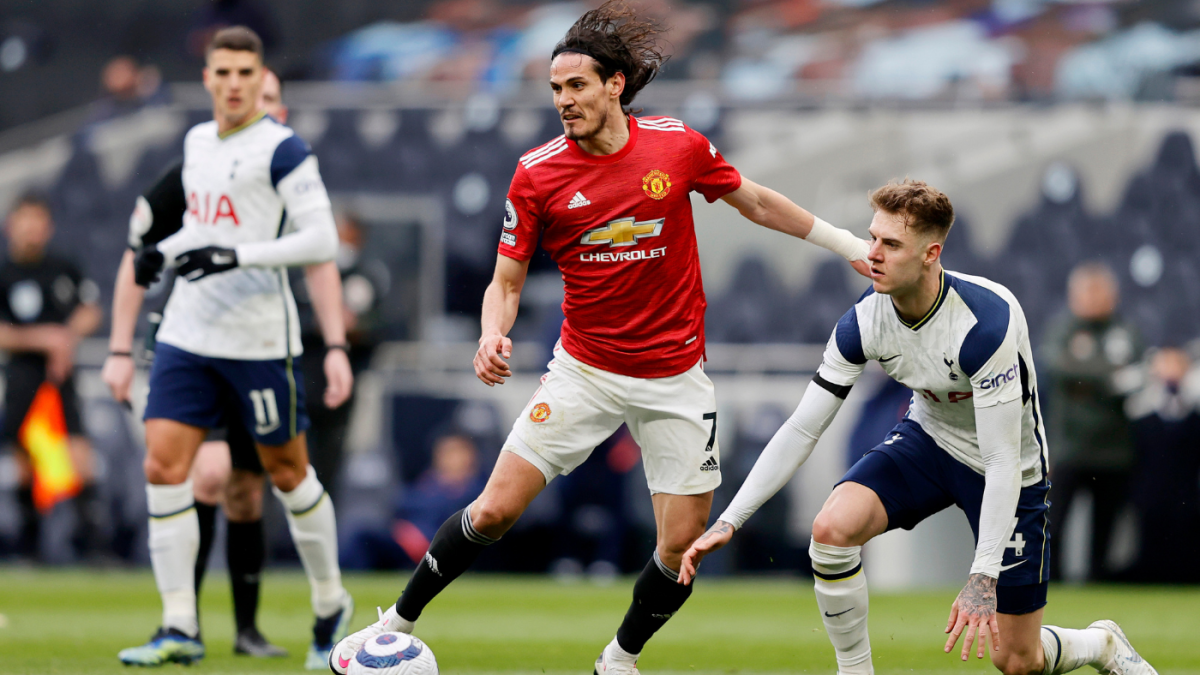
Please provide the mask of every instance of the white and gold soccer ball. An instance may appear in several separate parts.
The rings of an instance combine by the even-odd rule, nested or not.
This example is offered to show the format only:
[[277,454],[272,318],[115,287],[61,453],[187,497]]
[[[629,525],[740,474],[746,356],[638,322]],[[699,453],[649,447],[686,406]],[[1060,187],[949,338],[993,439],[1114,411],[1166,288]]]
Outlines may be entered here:
[[346,675],[439,675],[438,666],[432,650],[418,638],[399,632],[387,632],[376,636],[367,641],[351,661]]

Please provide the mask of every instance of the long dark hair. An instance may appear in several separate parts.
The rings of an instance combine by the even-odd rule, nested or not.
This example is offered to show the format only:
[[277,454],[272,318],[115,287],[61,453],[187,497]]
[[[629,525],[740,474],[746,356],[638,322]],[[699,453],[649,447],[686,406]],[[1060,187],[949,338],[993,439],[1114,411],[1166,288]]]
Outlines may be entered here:
[[628,107],[639,92],[656,77],[668,57],[664,55],[658,39],[666,29],[656,21],[641,17],[622,0],[607,0],[601,6],[582,15],[553,50],[552,59],[564,52],[573,52],[588,55],[596,61],[598,74],[605,83],[618,71],[624,74],[626,83],[620,98],[621,105],[629,112]]

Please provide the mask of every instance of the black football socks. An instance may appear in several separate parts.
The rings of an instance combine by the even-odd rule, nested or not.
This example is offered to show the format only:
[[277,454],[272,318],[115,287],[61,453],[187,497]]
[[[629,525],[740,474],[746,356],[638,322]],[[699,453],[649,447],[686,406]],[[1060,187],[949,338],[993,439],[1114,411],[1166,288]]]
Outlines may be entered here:
[[195,510],[199,524],[200,540],[194,571],[194,583],[196,592],[198,597],[206,572],[209,556],[214,542],[217,506],[195,501]]
[[447,586],[471,566],[485,547],[498,541],[476,531],[470,520],[469,507],[454,514],[444,522],[434,537],[426,554],[417,567],[396,605],[397,612],[401,618],[414,622],[418,619],[425,606]]
[[692,592],[693,586],[677,584],[678,573],[661,562],[657,551],[639,576],[634,586],[632,603],[616,635],[617,641],[621,649],[631,654],[639,654],[648,640],[681,608]]
[[256,617],[260,594],[260,575],[264,565],[265,549],[263,521],[258,519],[247,522],[228,522],[227,555],[227,563],[230,577],[236,625],[239,633],[244,630],[256,628]]

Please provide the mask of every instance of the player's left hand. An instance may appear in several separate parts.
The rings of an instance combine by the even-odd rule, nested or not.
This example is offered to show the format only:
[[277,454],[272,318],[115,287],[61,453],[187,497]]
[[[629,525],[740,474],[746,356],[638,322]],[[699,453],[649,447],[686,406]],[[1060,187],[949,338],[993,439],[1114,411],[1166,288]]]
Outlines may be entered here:
[[996,613],[997,591],[997,580],[982,574],[971,574],[967,584],[959,594],[953,603],[945,632],[950,634],[944,648],[945,653],[949,653],[954,646],[965,628],[966,634],[961,653],[962,661],[968,660],[972,643],[978,636],[977,651],[977,658],[982,659],[984,655],[988,634],[984,629],[990,629],[991,640],[994,652],[999,650],[1000,636]]
[[324,372],[327,384],[323,397],[324,404],[330,409],[338,408],[348,400],[353,389],[353,375],[347,353],[341,348],[327,349],[324,364]]
[[237,255],[234,249],[211,246],[185,252],[177,257],[178,274],[190,281],[195,281],[210,275],[227,271],[236,268],[238,264]]

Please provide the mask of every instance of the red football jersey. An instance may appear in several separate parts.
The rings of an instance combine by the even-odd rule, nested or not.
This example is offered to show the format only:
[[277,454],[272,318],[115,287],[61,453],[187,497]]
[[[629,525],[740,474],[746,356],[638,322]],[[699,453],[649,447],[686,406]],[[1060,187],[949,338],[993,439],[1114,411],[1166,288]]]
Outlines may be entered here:
[[741,187],[741,176],[704,136],[674,119],[662,117],[630,118],[630,138],[615,155],[593,156],[562,136],[522,156],[509,191],[499,253],[518,260],[530,259],[539,240],[559,266],[565,287],[562,345],[577,360],[607,371],[640,378],[668,377],[685,372],[703,358],[705,341],[703,321],[706,308],[689,193],[696,190],[711,202]]

